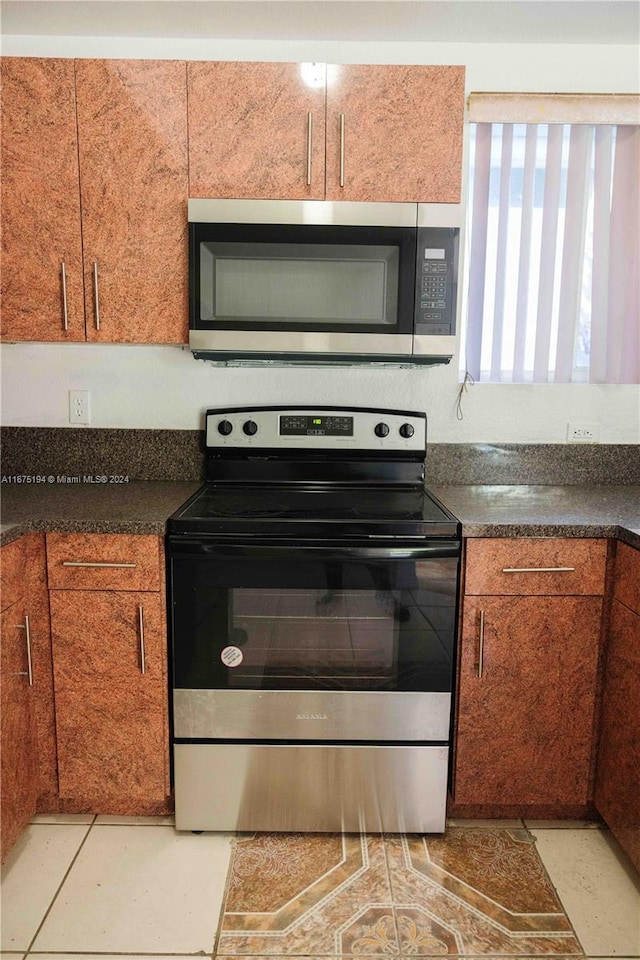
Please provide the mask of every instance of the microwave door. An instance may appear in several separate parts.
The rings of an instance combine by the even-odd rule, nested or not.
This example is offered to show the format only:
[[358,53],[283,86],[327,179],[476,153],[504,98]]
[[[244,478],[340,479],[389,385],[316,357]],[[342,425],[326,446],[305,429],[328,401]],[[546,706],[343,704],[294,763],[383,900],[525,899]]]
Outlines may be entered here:
[[192,347],[253,352],[289,352],[406,354],[411,352],[414,298],[415,230],[410,228],[382,228],[374,230],[364,227],[191,224],[191,315]]

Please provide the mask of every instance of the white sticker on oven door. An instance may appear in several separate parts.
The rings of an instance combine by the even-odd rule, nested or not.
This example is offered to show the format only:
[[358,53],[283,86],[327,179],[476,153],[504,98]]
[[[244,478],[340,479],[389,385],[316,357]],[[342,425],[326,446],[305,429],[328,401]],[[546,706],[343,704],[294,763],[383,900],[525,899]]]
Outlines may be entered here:
[[231,645],[222,649],[221,656],[221,660],[224,665],[230,668],[238,667],[243,662],[243,652],[239,647]]

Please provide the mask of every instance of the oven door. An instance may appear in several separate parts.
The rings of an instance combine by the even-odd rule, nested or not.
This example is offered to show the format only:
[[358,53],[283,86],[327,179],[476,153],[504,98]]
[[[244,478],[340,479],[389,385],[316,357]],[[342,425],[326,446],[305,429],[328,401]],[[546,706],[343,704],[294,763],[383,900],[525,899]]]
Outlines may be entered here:
[[189,739],[402,741],[447,742],[449,733],[459,556],[458,541],[412,541],[382,546],[304,541],[293,544],[249,539],[196,538],[177,536],[169,537],[170,593],[175,737]]

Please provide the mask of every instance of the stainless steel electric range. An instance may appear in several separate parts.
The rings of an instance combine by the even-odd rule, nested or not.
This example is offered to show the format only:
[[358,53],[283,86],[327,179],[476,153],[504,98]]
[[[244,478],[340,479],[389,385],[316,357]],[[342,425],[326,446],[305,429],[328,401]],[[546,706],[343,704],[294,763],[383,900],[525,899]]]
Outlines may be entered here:
[[206,415],[206,483],[169,521],[167,541],[173,706],[173,749],[177,829],[183,830],[356,831],[442,832],[445,818],[460,547],[459,523],[425,490],[426,418],[421,412],[315,406],[210,409]]

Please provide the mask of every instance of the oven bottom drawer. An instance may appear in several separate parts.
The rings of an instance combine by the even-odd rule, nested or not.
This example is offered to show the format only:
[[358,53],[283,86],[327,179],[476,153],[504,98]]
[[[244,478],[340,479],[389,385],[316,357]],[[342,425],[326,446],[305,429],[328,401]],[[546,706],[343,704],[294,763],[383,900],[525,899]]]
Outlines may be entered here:
[[294,745],[222,744],[180,744],[174,744],[176,825],[177,830],[317,832],[444,832],[445,821],[448,757],[448,746],[379,746],[298,744]]

